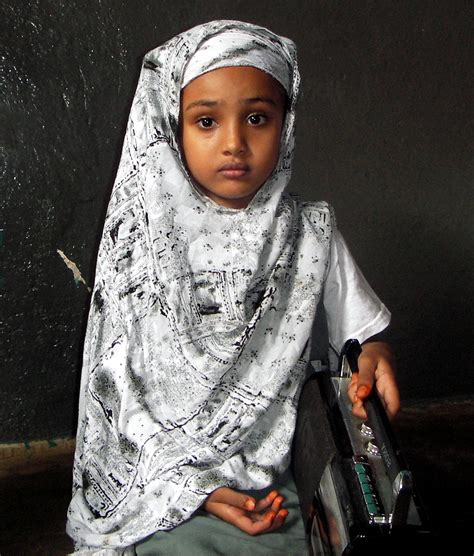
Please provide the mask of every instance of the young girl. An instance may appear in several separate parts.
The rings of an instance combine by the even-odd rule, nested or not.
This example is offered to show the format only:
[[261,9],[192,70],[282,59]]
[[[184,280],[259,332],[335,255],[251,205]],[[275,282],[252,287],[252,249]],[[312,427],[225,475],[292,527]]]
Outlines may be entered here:
[[[116,554],[131,552],[135,544],[154,534],[155,549],[147,552],[146,543],[137,545],[138,554],[200,554],[199,549],[170,551],[166,531],[185,532],[206,509],[208,523],[217,524],[208,514],[218,517],[242,536],[270,533],[258,539],[272,538],[288,516],[283,497],[275,488],[259,496],[246,492],[271,487],[288,467],[299,394],[306,376],[311,330],[319,300],[324,300],[331,345],[337,352],[349,336],[364,341],[386,328],[390,315],[360,274],[335,226],[333,215],[326,203],[305,202],[286,193],[294,144],[295,109],[299,80],[294,43],[255,25],[231,21],[215,21],[184,32],[146,56],[131,113],[119,170],[109,206],[99,253],[84,356],[72,501],[69,509],[68,532],[83,553]],[[361,373],[349,392],[357,414],[363,414],[362,402],[374,379],[392,415],[398,409],[398,397],[389,350],[384,343],[365,343],[359,363]],[[302,544],[281,550],[286,554],[299,554],[304,548],[304,531]],[[266,553],[279,553],[273,545]]]

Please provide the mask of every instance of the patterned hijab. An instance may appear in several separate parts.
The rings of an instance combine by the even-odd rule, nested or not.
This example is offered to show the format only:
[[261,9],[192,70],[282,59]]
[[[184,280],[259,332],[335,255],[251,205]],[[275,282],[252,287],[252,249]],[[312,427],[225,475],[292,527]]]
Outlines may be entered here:
[[[293,153],[295,106],[299,83],[294,43],[261,27],[235,21],[213,21],[183,33],[146,55],[131,112],[119,168],[109,206],[99,253],[84,354],[72,501],[69,510],[68,531],[80,549],[123,549],[157,531],[171,529],[190,517],[212,490],[225,485],[241,489],[265,488],[288,466],[298,397],[305,376],[310,332],[327,267],[332,222],[328,207],[323,203],[305,204],[283,192],[290,178],[290,164]],[[274,76],[287,91],[288,105],[281,141],[280,157],[275,170],[245,209],[231,209],[216,204],[195,188],[182,161],[177,141],[181,89],[194,78],[210,70],[231,65],[253,66]]]

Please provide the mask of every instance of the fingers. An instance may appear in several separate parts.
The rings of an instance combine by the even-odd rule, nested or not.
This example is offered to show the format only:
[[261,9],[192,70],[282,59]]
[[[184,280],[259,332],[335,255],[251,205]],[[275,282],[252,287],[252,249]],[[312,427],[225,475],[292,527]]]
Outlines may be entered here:
[[274,524],[275,528],[281,524],[283,516],[279,516],[278,521],[274,523],[278,515],[271,511],[260,514],[253,512],[246,512],[238,508],[224,503],[210,502],[208,505],[208,512],[233,525],[248,534],[253,536],[270,531]]
[[[266,512],[262,515],[253,513],[251,518],[243,515],[237,517],[236,521],[232,523],[251,536],[272,532],[281,527],[285,521],[289,513],[287,509],[280,509],[277,513],[270,511]],[[259,519],[254,521],[255,516],[259,516]]]
[[352,404],[352,411],[354,415],[362,419],[367,419],[367,415],[363,403],[364,399],[369,395],[370,391],[366,385],[360,385],[358,381],[359,381],[359,373],[355,372],[357,373],[353,373],[351,382],[348,389],[348,395],[350,400]]
[[362,403],[370,394],[373,388],[376,370],[376,362],[370,353],[366,355],[363,351],[358,360],[358,366],[359,372],[353,373],[350,385],[348,390],[348,394],[353,406],[353,412],[358,418],[366,419],[367,415]]
[[268,495],[258,501],[255,507],[255,511],[260,512],[269,508],[276,513],[280,510],[281,506],[284,501],[284,497],[279,494],[277,490],[272,490]]
[[222,487],[217,489],[209,495],[204,506],[207,511],[206,505],[209,503],[217,503],[226,504],[249,511],[255,510],[256,506],[255,499],[245,494],[227,487]]
[[367,415],[362,402],[369,396],[374,386],[374,380],[378,391],[386,408],[389,418],[393,418],[400,409],[400,401],[398,389],[395,378],[395,367],[393,355],[389,346],[382,342],[370,342],[362,345],[362,352],[358,360],[359,373],[353,373],[351,383],[348,389],[348,395],[353,405],[353,414],[362,419],[366,419]]
[[[389,376],[383,376],[377,383],[377,389],[390,421],[396,416],[399,411],[401,406],[399,392],[394,378]],[[364,400],[354,393],[357,386],[352,384],[349,389],[349,396],[352,402],[352,410],[353,414],[361,419],[366,420],[367,418],[367,414],[364,407]]]
[[213,515],[251,535],[255,535],[267,530],[271,527],[276,516],[273,512],[266,512],[265,515],[262,515],[260,520],[253,520],[248,516],[254,513],[246,511],[226,503],[207,501],[206,506],[206,510]]
[[368,416],[365,408],[364,403],[361,399],[357,399],[352,405],[352,411],[353,415],[364,421],[368,419]]
[[[400,409],[400,397],[395,375],[395,366],[394,357],[388,345],[381,343],[381,357],[377,363],[375,373],[377,390],[385,406],[389,418],[393,419]],[[377,350],[378,344],[374,344]]]
[[269,511],[264,514],[261,520],[254,521],[245,516],[241,516],[235,524],[242,530],[250,535],[254,536],[260,534],[266,533],[271,531],[274,525],[276,520],[276,516],[274,512]]
[[269,510],[277,514],[281,508],[284,501],[284,497],[280,495],[277,490],[271,491],[268,495],[256,502],[255,499],[245,494],[227,487],[222,487],[210,494],[206,502],[227,504],[247,511],[253,511],[259,513],[263,512],[265,510]]
[[282,526],[286,519],[289,514],[288,510],[284,509],[280,509],[274,518],[273,522],[270,527],[266,530],[261,533],[269,533],[274,531],[280,527]]
[[363,350],[358,360],[358,367],[359,371],[357,374],[357,385],[356,394],[358,398],[363,400],[369,395],[372,390],[375,379],[375,374],[377,367],[377,359],[370,352],[366,354]]
[[279,512],[283,509],[282,506],[285,500],[283,496],[280,495],[276,497],[272,503],[271,510],[272,511],[278,516]]
[[210,513],[231,524],[237,527],[250,535],[256,535],[266,533],[278,529],[284,522],[289,512],[281,507],[285,499],[275,489],[262,499],[257,502],[251,497],[247,495],[226,487],[222,487],[210,494],[204,504],[204,508]]
[[380,380],[380,385],[377,383],[377,388],[384,404],[389,418],[392,419],[396,416],[400,409],[401,408],[399,391],[395,379],[394,375],[385,375]]
[[372,384],[368,385],[367,382],[367,378],[365,378],[366,384],[363,383],[364,377],[360,378],[360,373],[354,372],[351,379],[351,382],[348,389],[348,394],[350,398],[353,403],[359,400],[363,400],[368,397],[372,389]]

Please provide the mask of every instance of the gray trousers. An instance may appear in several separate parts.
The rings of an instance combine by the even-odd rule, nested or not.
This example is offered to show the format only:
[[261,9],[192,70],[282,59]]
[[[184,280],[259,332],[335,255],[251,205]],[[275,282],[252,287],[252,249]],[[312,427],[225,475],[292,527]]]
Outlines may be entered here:
[[266,556],[270,555],[305,556],[309,553],[295,485],[289,470],[272,486],[261,491],[248,491],[251,495],[259,499],[275,488],[284,496],[286,500],[284,507],[289,510],[289,514],[283,526],[279,529],[273,532],[261,535],[251,536],[241,531],[235,527],[201,510],[197,511],[190,520],[169,531],[159,531],[135,546],[137,555],[170,556]]

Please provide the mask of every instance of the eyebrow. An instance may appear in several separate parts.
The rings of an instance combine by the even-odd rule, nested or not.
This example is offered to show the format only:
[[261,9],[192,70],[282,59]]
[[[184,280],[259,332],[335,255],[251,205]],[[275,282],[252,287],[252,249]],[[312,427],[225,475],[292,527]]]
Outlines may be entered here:
[[208,107],[213,107],[218,105],[219,103],[215,101],[203,99],[202,100],[198,100],[191,103],[186,107],[185,111],[187,111],[195,107],[201,106]]
[[[185,111],[189,110],[196,107],[204,107],[211,108],[216,106],[220,104],[220,101],[216,101],[204,99],[200,99],[191,103],[186,107]],[[244,99],[240,102],[243,104],[253,104],[259,102],[270,104],[274,106],[278,106],[275,100],[269,97],[258,96]]]
[[254,103],[257,102],[261,102],[270,104],[276,106],[277,104],[274,99],[273,99],[269,97],[257,96],[258,97],[254,97],[246,99],[242,102],[246,104]]

